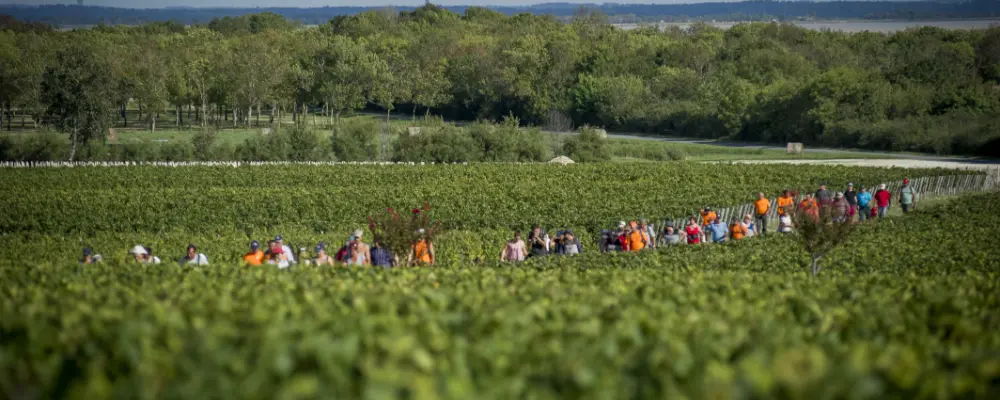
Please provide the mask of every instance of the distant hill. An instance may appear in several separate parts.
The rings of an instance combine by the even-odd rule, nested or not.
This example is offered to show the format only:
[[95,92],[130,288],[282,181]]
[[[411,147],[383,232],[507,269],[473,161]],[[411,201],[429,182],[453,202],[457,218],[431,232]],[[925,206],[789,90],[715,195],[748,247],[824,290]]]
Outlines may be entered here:
[[[855,1],[752,1],[732,3],[666,4],[593,4],[549,3],[530,6],[488,7],[494,10],[509,15],[527,12],[537,14],[545,14],[568,19],[583,9],[599,11],[612,17],[612,22],[675,21],[694,20],[786,20],[807,18],[816,19],[917,19],[1000,18],[1000,0],[978,0],[963,2],[939,0],[935,1],[885,1],[877,2]],[[23,21],[47,23],[58,27],[106,24],[140,24],[150,22],[174,21],[185,24],[203,24],[217,18],[263,12],[272,12],[307,25],[324,23],[337,16],[354,14],[382,7],[264,8],[186,8],[134,9],[69,5],[25,6],[2,5],[0,14],[6,14]],[[464,13],[467,6],[446,6],[449,11]],[[415,7],[393,7],[400,11],[410,11]]]

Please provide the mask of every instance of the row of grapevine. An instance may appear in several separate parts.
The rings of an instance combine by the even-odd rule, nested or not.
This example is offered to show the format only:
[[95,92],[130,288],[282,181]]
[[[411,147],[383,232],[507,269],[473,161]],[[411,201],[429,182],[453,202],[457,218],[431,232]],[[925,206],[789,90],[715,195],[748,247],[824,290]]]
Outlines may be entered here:
[[396,398],[765,398],[940,399],[995,398],[1000,392],[1000,273],[999,199],[988,193],[920,210],[907,216],[863,226],[845,246],[829,255],[828,268],[818,280],[805,272],[806,256],[789,237],[777,236],[716,246],[687,246],[646,253],[542,259],[515,266],[446,261],[432,269],[252,268],[227,265],[193,268],[107,264],[83,266],[57,261],[19,262],[0,255],[0,259],[0,391],[13,398]]

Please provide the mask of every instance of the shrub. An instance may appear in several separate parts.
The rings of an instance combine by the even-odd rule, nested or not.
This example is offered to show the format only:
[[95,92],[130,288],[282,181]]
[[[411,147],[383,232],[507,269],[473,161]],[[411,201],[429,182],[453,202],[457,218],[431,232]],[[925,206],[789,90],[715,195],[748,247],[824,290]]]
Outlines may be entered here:
[[394,160],[415,162],[426,161],[447,163],[477,161],[481,152],[475,140],[457,127],[448,125],[436,128],[423,128],[420,134],[412,136],[404,132],[396,142]]
[[334,127],[330,142],[333,154],[339,161],[366,161],[378,159],[379,144],[377,138],[378,124],[375,120],[364,119],[360,120],[344,121]]
[[563,153],[568,157],[578,162],[596,162],[609,160],[611,157],[610,151],[607,147],[607,140],[599,135],[599,133],[593,128],[586,127],[580,130],[579,135],[571,138],[566,141],[563,148]]
[[217,160],[217,154],[214,154],[213,148],[217,138],[217,132],[212,129],[205,129],[195,133],[192,139],[193,153],[194,159],[204,161]]

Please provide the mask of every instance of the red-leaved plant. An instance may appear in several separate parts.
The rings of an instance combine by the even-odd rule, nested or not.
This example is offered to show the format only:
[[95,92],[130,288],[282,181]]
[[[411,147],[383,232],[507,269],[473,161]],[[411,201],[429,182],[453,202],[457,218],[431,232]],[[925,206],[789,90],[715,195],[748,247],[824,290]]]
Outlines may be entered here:
[[412,209],[409,217],[402,216],[392,208],[386,208],[384,213],[368,217],[369,227],[380,246],[387,248],[399,259],[405,259],[413,243],[423,238],[427,239],[430,244],[436,235],[442,232],[440,221],[432,221],[431,208],[428,202],[421,207]]

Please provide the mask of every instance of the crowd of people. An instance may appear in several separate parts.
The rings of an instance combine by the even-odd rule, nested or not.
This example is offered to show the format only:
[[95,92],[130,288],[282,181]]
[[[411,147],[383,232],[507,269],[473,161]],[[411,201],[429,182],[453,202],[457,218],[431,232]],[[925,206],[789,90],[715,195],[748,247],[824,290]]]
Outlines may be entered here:
[[[644,219],[629,222],[619,221],[615,230],[603,230],[598,241],[599,252],[637,252],[648,249],[686,244],[723,243],[767,234],[771,208],[775,206],[778,219],[777,232],[785,234],[795,232],[795,223],[792,216],[797,213],[818,217],[821,206],[827,206],[834,211],[834,221],[859,223],[870,219],[885,218],[891,203],[892,195],[882,183],[873,194],[863,185],[856,191],[854,183],[848,183],[845,191],[832,193],[824,183],[813,193],[809,193],[796,204],[797,193],[785,189],[773,204],[763,192],[759,192],[753,202],[753,213],[733,218],[727,223],[710,206],[699,210],[699,216],[691,216],[683,227],[677,227],[669,218],[664,221],[662,229],[658,230]],[[433,244],[422,229],[416,232],[419,239],[412,243],[407,257],[403,260],[393,254],[381,240],[374,240],[371,245],[364,242],[364,231],[357,228],[333,255],[328,254],[327,243],[319,242],[311,255],[302,246],[296,256],[281,234],[268,241],[265,250],[257,239],[249,242],[249,251],[242,256],[242,261],[250,266],[273,265],[283,269],[296,264],[330,266],[373,266],[387,268],[403,265],[408,266],[434,265],[435,261]],[[551,236],[539,226],[534,225],[525,243],[519,231],[514,232],[514,237],[506,242],[500,254],[500,261],[516,262],[551,254],[564,255],[577,255],[584,251],[579,238],[570,229],[564,229]],[[914,209],[919,194],[906,179],[899,191],[898,202],[905,214]],[[140,264],[159,264],[163,261],[147,246],[137,245],[127,252],[131,259]],[[192,243],[178,261],[179,265],[208,265],[208,258]],[[84,248],[81,263],[88,264],[102,261],[102,257],[90,248]]]
[[[854,183],[849,183],[843,192],[831,192],[824,183],[813,193],[806,194],[799,202],[795,202],[799,194],[785,189],[773,204],[763,192],[759,192],[753,202],[752,213],[731,218],[727,223],[710,206],[699,210],[699,215],[689,217],[685,225],[679,227],[669,218],[664,220],[662,228],[658,230],[644,219],[629,222],[623,221],[618,222],[617,229],[601,231],[598,246],[599,252],[637,252],[647,249],[687,244],[718,243],[740,240],[768,233],[771,216],[776,214],[778,221],[777,232],[787,234],[795,231],[794,214],[799,213],[818,218],[821,206],[828,206],[833,212],[833,221],[859,223],[872,219],[885,217],[891,204],[892,195],[885,184],[880,184],[873,194],[863,185],[856,189]],[[572,255],[582,253],[583,249],[578,238],[569,230],[561,230],[552,238],[538,226],[534,226],[526,243],[522,240],[520,231],[514,232],[514,237],[507,241],[501,253],[501,261],[523,261],[528,258],[554,254]],[[906,179],[899,191],[898,201],[904,213],[913,210],[917,200],[917,191]]]
[[[311,255],[305,247],[300,247],[297,255],[286,243],[282,235],[278,235],[272,240],[267,241],[266,248],[262,248],[261,243],[257,240],[252,240],[249,244],[249,251],[242,256],[242,262],[250,266],[273,265],[280,269],[288,268],[295,265],[342,266],[371,266],[389,268],[401,265],[414,266],[433,265],[435,261],[433,242],[425,235],[425,231],[421,229],[416,232],[419,237],[412,245],[408,255],[404,260],[392,254],[391,250],[380,240],[374,240],[371,245],[364,242],[364,230],[358,229],[351,234],[346,242],[331,255],[327,251],[327,244],[319,241]],[[128,251],[128,259],[140,264],[161,264],[162,260],[152,254],[152,250],[149,246],[137,245]],[[179,265],[209,265],[209,258],[203,253],[199,252],[197,245],[191,244],[187,246],[185,254],[177,260]],[[88,247],[83,249],[82,264],[92,264],[102,261],[103,257]]]

